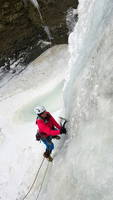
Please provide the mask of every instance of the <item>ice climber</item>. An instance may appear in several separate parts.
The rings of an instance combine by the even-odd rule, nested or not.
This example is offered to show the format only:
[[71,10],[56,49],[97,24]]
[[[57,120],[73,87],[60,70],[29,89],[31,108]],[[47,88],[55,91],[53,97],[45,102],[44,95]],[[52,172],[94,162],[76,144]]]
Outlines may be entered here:
[[59,135],[64,133],[65,135],[66,133],[66,129],[57,123],[56,121],[50,113],[46,111],[45,107],[43,106],[36,106],[34,110],[37,115],[36,121],[37,127],[38,125],[38,130],[36,135],[36,139],[39,140],[40,140],[44,143],[46,147],[46,151],[44,152],[43,156],[49,160],[50,161],[54,160],[53,159],[51,156],[52,150],[54,149],[54,145],[52,141],[52,139],[60,139],[60,136]]

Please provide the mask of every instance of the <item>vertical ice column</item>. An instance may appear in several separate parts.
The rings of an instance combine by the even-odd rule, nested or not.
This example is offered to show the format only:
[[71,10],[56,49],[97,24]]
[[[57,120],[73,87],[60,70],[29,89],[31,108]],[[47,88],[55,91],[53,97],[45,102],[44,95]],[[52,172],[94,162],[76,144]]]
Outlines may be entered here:
[[36,0],[30,0],[37,9],[42,23],[43,25],[44,23],[43,27],[47,35],[49,40],[51,41],[53,38],[51,34],[48,26],[46,25],[45,24],[44,20],[41,13],[38,1]]
[[39,5],[37,0],[30,0],[31,2],[31,4],[32,2],[37,9],[40,17],[40,18],[43,24],[43,18],[41,14]]

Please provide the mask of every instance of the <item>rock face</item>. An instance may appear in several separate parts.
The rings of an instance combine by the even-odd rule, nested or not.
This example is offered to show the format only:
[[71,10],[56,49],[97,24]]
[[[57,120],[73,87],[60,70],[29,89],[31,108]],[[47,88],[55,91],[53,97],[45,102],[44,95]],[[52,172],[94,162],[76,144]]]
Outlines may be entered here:
[[[68,1],[62,0],[38,0],[38,2],[40,9],[41,16],[40,16],[37,8],[32,4],[30,0],[0,0],[0,67],[6,63],[7,70],[10,69],[10,64],[16,60],[20,59],[20,62],[25,65],[27,64],[40,54],[51,45],[67,43],[68,31],[66,24],[66,13],[69,8],[76,8],[78,4],[78,0],[66,0]],[[47,32],[49,27],[49,33]],[[42,40],[45,41],[47,42],[42,42]],[[50,37],[47,36],[50,35]]]

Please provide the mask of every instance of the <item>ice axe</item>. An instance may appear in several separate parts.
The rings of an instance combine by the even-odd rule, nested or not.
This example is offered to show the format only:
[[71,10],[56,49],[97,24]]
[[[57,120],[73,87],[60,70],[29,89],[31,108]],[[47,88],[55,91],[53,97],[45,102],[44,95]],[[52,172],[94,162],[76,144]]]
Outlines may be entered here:
[[63,121],[65,122],[60,122],[61,126],[64,128],[65,128],[65,124],[70,121],[68,121],[68,120],[62,117],[58,117]]

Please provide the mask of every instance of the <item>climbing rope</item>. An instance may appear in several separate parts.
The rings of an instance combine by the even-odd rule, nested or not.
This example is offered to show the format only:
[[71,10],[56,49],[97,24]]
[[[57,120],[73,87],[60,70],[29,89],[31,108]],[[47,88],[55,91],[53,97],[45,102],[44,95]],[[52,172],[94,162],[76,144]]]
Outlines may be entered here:
[[40,186],[40,188],[38,194],[36,198],[36,200],[38,200],[39,196],[41,192],[44,181],[48,170],[49,165],[49,161],[48,163],[45,171],[42,182]]
[[37,178],[40,170],[43,164],[45,158],[43,158],[43,159],[38,170],[34,180],[31,186],[26,194],[22,200],[26,199],[26,198],[32,189],[34,184],[35,184]]

